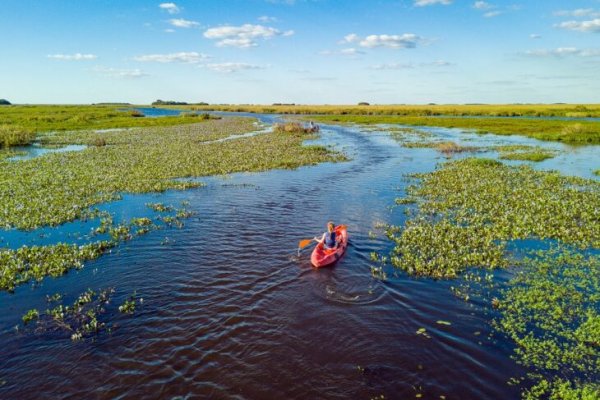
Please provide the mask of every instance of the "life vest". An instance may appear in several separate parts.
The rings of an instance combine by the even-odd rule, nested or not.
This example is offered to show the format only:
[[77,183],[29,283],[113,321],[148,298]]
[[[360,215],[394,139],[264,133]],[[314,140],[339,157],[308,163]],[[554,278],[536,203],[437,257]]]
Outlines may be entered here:
[[336,235],[335,231],[331,231],[333,232],[326,232],[325,234],[325,238],[324,245],[329,248],[334,248],[336,245]]

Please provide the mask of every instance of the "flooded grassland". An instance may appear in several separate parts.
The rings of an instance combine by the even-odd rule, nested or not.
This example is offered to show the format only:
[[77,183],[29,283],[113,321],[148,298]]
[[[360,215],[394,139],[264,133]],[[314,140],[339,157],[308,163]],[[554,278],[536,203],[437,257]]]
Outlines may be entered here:
[[[185,125],[53,132],[36,135],[34,140],[47,148],[80,147],[35,155],[25,146],[0,160],[0,304],[4,312],[0,318],[0,395],[45,398],[62,395],[136,398],[152,392],[164,397],[264,398],[278,396],[288,398],[551,398],[596,399],[599,392],[600,186],[596,177],[598,146],[567,146],[564,140],[536,140],[525,132],[543,131],[550,126],[531,119],[518,135],[478,135],[469,130],[419,126],[387,118],[367,120],[364,125],[347,124],[360,116],[347,116],[341,125],[322,125],[320,133],[271,132],[266,125],[279,121],[276,116],[230,117],[220,113]],[[349,225],[350,247],[335,268],[312,270],[306,253],[296,254],[298,240],[315,235],[329,219]],[[598,123],[584,121],[594,139]],[[43,372],[37,380],[28,379],[34,371]]]

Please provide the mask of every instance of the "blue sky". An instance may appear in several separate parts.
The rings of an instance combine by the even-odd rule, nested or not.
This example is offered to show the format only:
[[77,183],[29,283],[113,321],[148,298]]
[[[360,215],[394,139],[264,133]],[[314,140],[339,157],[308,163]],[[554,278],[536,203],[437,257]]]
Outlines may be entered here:
[[543,1],[379,0],[212,0],[163,1],[119,0],[3,0],[0,10],[0,24],[4,39],[0,49],[0,97],[16,103],[83,103],[117,101],[145,104],[158,99],[216,103],[254,103],[351,104],[363,101],[374,103],[492,103],[541,102],[600,103],[600,0]]

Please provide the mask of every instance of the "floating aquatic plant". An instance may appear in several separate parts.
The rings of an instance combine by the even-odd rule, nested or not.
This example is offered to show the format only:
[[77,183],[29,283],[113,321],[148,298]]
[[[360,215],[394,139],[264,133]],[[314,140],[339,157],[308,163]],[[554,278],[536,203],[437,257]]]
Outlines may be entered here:
[[[102,147],[89,147],[80,152],[56,153],[33,159],[16,162],[0,162],[0,227],[10,228],[31,229],[47,225],[56,225],[80,218],[94,205],[121,198],[122,192],[139,193],[164,191],[168,189],[186,189],[200,186],[198,182],[176,179],[248,171],[261,171],[274,168],[294,168],[326,161],[338,161],[346,158],[319,146],[302,146],[303,138],[292,135],[267,134],[221,142],[210,142],[215,139],[254,130],[254,126],[251,119],[228,118],[174,128],[143,129],[113,133],[105,139],[109,145]],[[71,139],[84,143],[106,133],[60,133],[60,140],[68,143]]]
[[501,315],[495,322],[495,327],[515,342],[515,360],[529,369],[528,378],[534,384],[524,392],[526,399],[597,399],[600,392],[598,378],[600,370],[600,257],[596,255],[587,255],[565,248],[556,248],[549,251],[538,251],[520,261],[520,271],[503,291],[497,307]]
[[538,148],[533,148],[526,151],[506,151],[500,153],[500,159],[515,160],[528,161],[539,162],[555,157],[558,152],[554,151]]
[[[30,310],[27,314],[23,316],[23,321],[26,326],[25,331],[37,334],[45,334],[52,333],[69,337],[74,341],[80,340],[86,337],[94,336],[103,331],[109,329],[106,321],[98,319],[106,313],[105,307],[108,305],[111,297],[114,292],[113,287],[96,292],[90,289],[80,294],[74,302],[70,305],[59,304],[52,308],[40,313],[36,310]],[[35,324],[28,326],[28,322],[32,322],[35,321]],[[31,317],[35,314],[35,318]]]
[[395,241],[396,245],[391,258],[392,264],[418,275],[427,275],[439,278],[453,277],[471,266],[492,268],[508,266],[509,262],[504,256],[506,241],[529,238],[552,239],[582,247],[600,247],[600,184],[592,180],[562,176],[556,172],[537,171],[527,166],[507,166],[495,160],[483,159],[466,159],[444,164],[432,173],[421,175],[421,185],[408,187],[409,197],[420,198],[417,215],[408,221],[399,233],[390,232],[389,237]]
[[567,120],[547,119],[503,118],[479,118],[475,117],[465,118],[450,116],[404,115],[360,115],[348,113],[343,115],[315,115],[310,118],[323,123],[391,124],[397,124],[413,126],[424,126],[468,129],[480,133],[491,133],[501,135],[523,135],[541,140],[556,141],[573,144],[600,144],[600,123],[593,121],[572,122]]

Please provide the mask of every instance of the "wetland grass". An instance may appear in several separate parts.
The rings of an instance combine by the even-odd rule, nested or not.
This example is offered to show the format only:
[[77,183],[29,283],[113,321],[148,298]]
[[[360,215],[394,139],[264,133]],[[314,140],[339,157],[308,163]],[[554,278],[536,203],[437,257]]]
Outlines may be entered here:
[[115,223],[112,215],[107,212],[99,212],[93,215],[100,217],[100,224],[92,233],[92,237],[103,235],[107,236],[107,239],[80,245],[61,243],[45,246],[23,246],[17,250],[0,249],[0,290],[13,291],[17,286],[32,281],[40,281],[47,276],[57,277],[65,274],[72,269],[79,269],[83,267],[85,262],[95,259],[122,243],[155,230],[171,227],[182,228],[183,220],[190,217],[194,214],[184,208],[177,209],[172,206],[164,206],[154,210],[160,213],[154,221],[147,217],[133,218],[127,223]]
[[311,115],[364,115],[379,116],[386,115],[409,116],[470,116],[503,117],[572,117],[580,118],[593,117],[600,117],[600,104],[484,104],[406,105],[372,105],[360,104],[357,105],[212,105],[181,107],[196,110],[286,114]]
[[600,144],[600,122],[587,121],[577,122],[562,120],[557,120],[506,118],[480,118],[434,117],[421,116],[369,115],[349,115],[323,115],[311,116],[311,119],[325,123],[387,124],[397,124],[413,126],[425,126],[468,129],[480,133],[491,133],[499,135],[522,135],[545,141],[557,141],[572,144]]
[[8,149],[9,147],[25,145],[31,143],[35,138],[35,134],[33,131],[16,126],[11,126],[7,124],[2,124],[0,127],[0,149]]
[[314,133],[319,131],[319,127],[315,125],[307,127],[302,124],[298,122],[287,122],[283,123],[278,123],[274,124],[273,131],[277,133],[298,134],[309,134]]
[[[488,304],[498,315],[492,326],[514,343],[514,359],[527,368],[526,376],[514,380],[521,386],[523,399],[597,399],[600,392],[598,377],[600,370],[600,260],[596,250],[600,248],[600,183],[593,180],[563,176],[556,172],[537,171],[528,166],[508,166],[496,160],[471,158],[442,164],[435,172],[415,175],[421,182],[408,188],[409,201],[398,201],[401,205],[418,200],[418,207],[404,227],[388,227],[387,234],[396,243],[390,259],[392,264],[413,274],[441,278],[454,278],[470,267],[490,268],[516,266],[515,275]],[[507,244],[518,239],[537,239],[554,245],[548,250],[530,250],[521,247],[529,256],[517,258],[507,250]],[[456,295],[469,302],[468,286],[454,290]]]
[[61,131],[109,129],[118,128],[169,126],[195,123],[207,118],[203,115],[194,114],[192,119],[190,115],[174,116],[169,116],[158,118],[147,118],[138,110],[123,109],[115,106],[101,106],[97,105],[89,106],[27,105],[17,105],[19,106],[0,107],[0,147],[4,147],[28,144],[35,139],[37,133]]
[[106,146],[91,146],[80,152],[56,153],[33,159],[16,162],[0,162],[0,226],[7,228],[32,229],[48,225],[57,225],[80,218],[89,207],[104,202],[119,199],[123,192],[136,193],[159,192],[171,189],[184,189],[200,186],[197,182],[177,179],[249,171],[262,171],[275,168],[294,168],[321,162],[343,160],[343,155],[333,153],[319,146],[302,146],[303,138],[290,135],[267,134],[216,143],[204,143],[217,139],[254,130],[253,120],[231,118],[220,120],[210,120],[197,124],[174,128],[157,128],[105,133],[80,132],[71,134],[61,133],[48,136],[47,141],[53,143],[74,144],[88,144],[102,137],[106,142]]
[[500,159],[515,160],[525,161],[540,162],[555,157],[556,153],[551,151],[539,149],[534,150],[521,152],[523,151],[501,153],[499,157]]
[[556,172],[537,171],[527,166],[510,167],[495,160],[472,158],[446,163],[432,173],[420,175],[421,183],[409,187],[408,194],[410,199],[420,199],[417,214],[409,220],[403,230],[389,235],[396,244],[392,258],[392,264],[414,274],[443,278],[453,278],[470,266],[492,268],[509,266],[508,260],[504,257],[506,243],[511,240],[532,238],[551,239],[585,248],[590,247],[600,248],[600,183],[580,178],[562,176]]
[[34,280],[38,281],[47,276],[59,276],[74,268],[81,268],[84,262],[94,259],[120,243],[164,226],[182,227],[184,219],[191,215],[190,211],[160,204],[150,204],[149,207],[158,212],[170,212],[175,215],[160,215],[155,222],[145,218],[135,218],[128,223],[114,224],[112,216],[96,212],[91,207],[100,203],[121,198],[123,193],[142,193],[198,187],[201,183],[180,179],[249,171],[262,171],[275,168],[291,168],[323,162],[345,160],[344,156],[319,146],[302,146],[306,136],[267,134],[221,142],[211,142],[216,139],[255,130],[252,119],[228,118],[220,120],[206,120],[202,123],[180,127],[142,129],[105,133],[82,132],[52,134],[50,141],[68,144],[93,142],[99,137],[105,138],[107,145],[99,147],[92,146],[80,152],[56,153],[18,162],[0,161],[0,227],[31,230],[44,226],[51,226],[82,218],[101,218],[100,224],[93,235],[107,235],[106,239],[80,246],[61,243],[49,246],[24,246],[17,250],[0,249],[0,290],[13,290],[16,286]]
[[556,248],[549,251],[537,251],[519,262],[520,271],[502,292],[498,305],[500,316],[494,322],[495,328],[509,337],[515,344],[514,359],[529,369],[526,379],[531,383],[531,387],[525,389],[523,395],[524,399],[597,399],[600,394],[600,384],[598,380],[600,369],[600,258],[596,255],[585,255],[566,248]]

